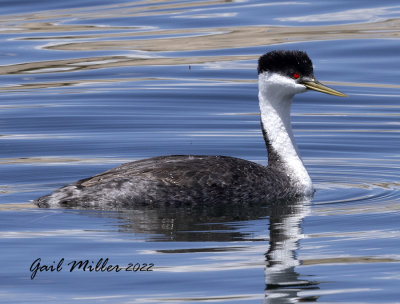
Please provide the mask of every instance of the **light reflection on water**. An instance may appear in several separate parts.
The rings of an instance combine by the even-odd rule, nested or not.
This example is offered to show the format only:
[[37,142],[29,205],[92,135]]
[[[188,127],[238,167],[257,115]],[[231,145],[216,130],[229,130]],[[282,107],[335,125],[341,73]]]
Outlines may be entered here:
[[[15,3],[6,5],[0,23],[1,97],[0,116],[0,235],[2,267],[0,299],[9,302],[51,302],[55,296],[63,301],[157,303],[163,302],[182,303],[194,302],[291,303],[296,301],[386,303],[398,302],[399,264],[399,153],[398,52],[399,16],[397,4],[388,2],[380,8],[374,3],[342,2],[338,0],[330,3],[243,1],[141,1],[104,5],[99,1],[56,3],[40,2],[22,7]],[[266,164],[266,153],[259,126],[256,79],[256,60],[261,53],[274,48],[306,49],[313,60],[318,79],[351,95],[345,101],[311,92],[297,96],[293,106],[293,126],[300,150],[317,189],[313,202],[240,208],[215,207],[207,210],[191,208],[121,211],[40,210],[30,205],[29,201],[69,182],[103,171],[123,162],[164,154],[218,154],[235,156]],[[64,258],[68,260],[109,258],[111,263],[125,265],[130,262],[155,263],[155,271],[150,273],[94,273],[65,271],[41,273],[31,282],[29,267],[38,256],[48,263]]]

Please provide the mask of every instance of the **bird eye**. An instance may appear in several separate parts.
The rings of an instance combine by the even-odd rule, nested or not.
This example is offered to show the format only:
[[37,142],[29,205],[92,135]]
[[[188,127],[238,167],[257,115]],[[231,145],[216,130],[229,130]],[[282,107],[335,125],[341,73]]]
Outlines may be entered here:
[[300,76],[298,73],[293,73],[293,78],[298,79]]

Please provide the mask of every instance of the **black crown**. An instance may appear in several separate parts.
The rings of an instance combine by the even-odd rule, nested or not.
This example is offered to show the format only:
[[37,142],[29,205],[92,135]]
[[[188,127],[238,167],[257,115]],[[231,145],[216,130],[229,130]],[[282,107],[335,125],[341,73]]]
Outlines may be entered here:
[[305,52],[297,50],[274,50],[263,55],[259,58],[258,65],[258,74],[266,72],[278,73],[285,76],[293,77],[293,73],[299,74],[300,78],[307,77],[314,78],[313,72],[313,68],[311,60]]

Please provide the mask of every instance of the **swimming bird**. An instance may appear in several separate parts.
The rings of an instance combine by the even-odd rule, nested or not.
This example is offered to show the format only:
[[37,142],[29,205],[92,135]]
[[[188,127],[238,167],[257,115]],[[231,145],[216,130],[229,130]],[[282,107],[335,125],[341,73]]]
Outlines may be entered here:
[[130,208],[143,205],[152,206],[170,205],[183,206],[254,203],[281,200],[289,200],[311,198],[314,192],[311,179],[302,161],[293,135],[290,118],[291,103],[295,94],[311,90],[342,97],[347,95],[323,85],[315,79],[312,62],[305,52],[294,50],[275,50],[262,55],[258,62],[258,95],[261,114],[261,127],[268,151],[268,166],[241,159],[227,156],[175,155],[158,157],[126,163],[100,174],[74,182],[37,199],[33,203],[40,207],[51,208],[97,208],[101,209]]

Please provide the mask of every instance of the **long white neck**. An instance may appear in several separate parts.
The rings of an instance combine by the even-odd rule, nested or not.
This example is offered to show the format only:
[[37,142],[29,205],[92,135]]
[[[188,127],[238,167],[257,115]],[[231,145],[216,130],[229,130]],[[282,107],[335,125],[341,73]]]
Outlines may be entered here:
[[302,192],[309,195],[313,192],[311,179],[298,152],[298,149],[293,135],[290,118],[290,112],[293,96],[298,93],[305,91],[305,87],[294,82],[286,77],[265,72],[259,75],[259,102],[261,113],[261,120],[264,130],[269,151],[269,166],[273,166],[280,170],[290,178],[292,185],[296,187]]

